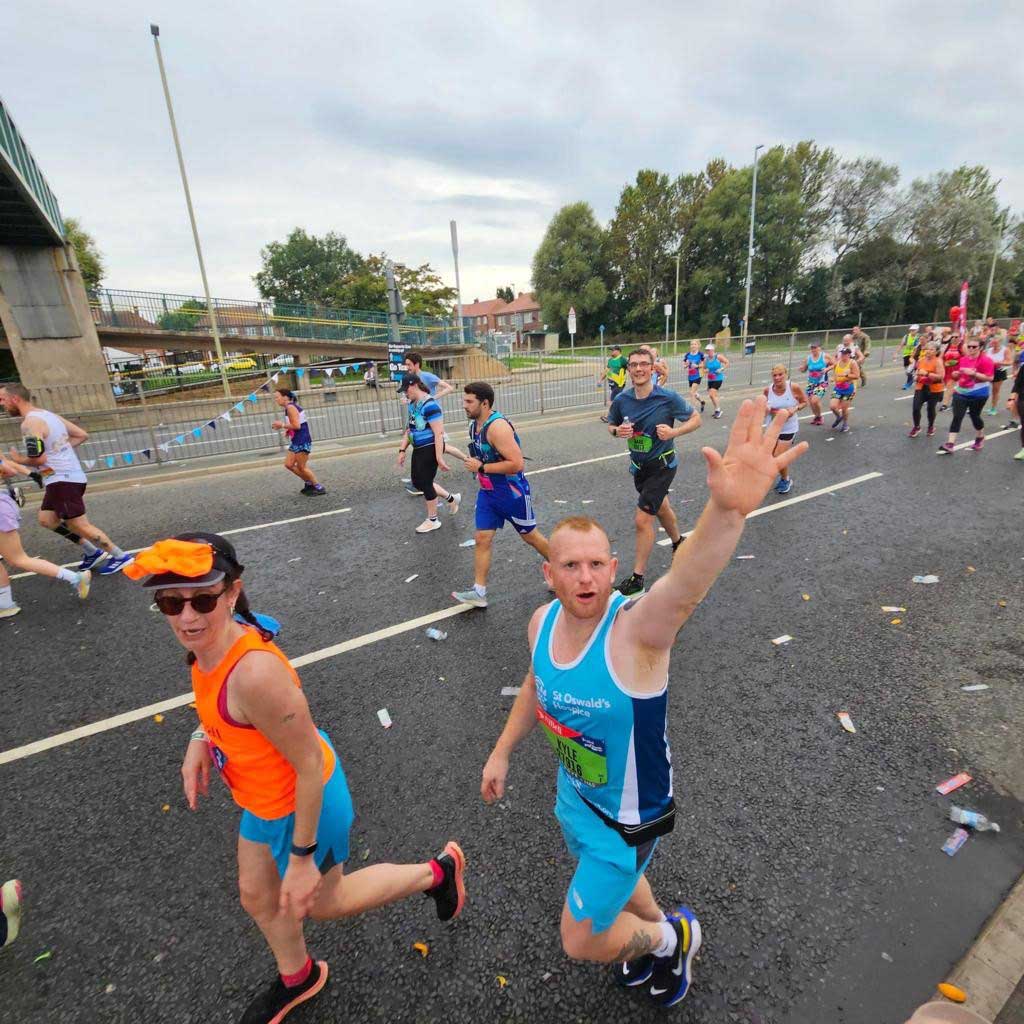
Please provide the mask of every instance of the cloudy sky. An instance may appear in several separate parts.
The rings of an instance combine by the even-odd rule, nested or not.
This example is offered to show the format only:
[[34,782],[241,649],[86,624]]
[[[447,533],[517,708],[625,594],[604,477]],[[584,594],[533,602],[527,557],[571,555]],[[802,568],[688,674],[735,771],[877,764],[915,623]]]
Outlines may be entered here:
[[201,289],[150,35],[149,21],[158,23],[214,295],[253,298],[261,246],[299,225],[314,233],[341,232],[359,252],[384,251],[408,263],[430,262],[454,284],[448,222],[459,221],[463,301],[492,297],[497,285],[529,286],[530,262],[550,215],[563,203],[584,198],[606,222],[623,184],[645,166],[675,173],[699,169],[713,155],[748,163],[755,143],[786,144],[810,137],[846,156],[874,155],[899,164],[905,180],[967,161],[986,163],[1002,181],[1001,199],[1024,210],[1024,149],[1020,117],[1024,64],[1016,55],[1022,21],[1017,3],[818,2],[694,4],[691,0],[553,0],[492,5],[460,1],[371,3],[157,0],[83,5],[42,0],[10,0],[6,13],[0,91],[60,201],[95,236],[106,260],[108,286],[193,293]]

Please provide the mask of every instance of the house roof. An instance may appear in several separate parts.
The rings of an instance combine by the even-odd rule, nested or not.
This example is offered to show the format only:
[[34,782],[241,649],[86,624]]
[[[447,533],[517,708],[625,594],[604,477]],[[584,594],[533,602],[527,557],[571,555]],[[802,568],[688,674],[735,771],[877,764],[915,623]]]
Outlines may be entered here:
[[117,309],[113,311],[93,304],[92,309],[93,319],[97,326],[110,327],[120,327],[153,330],[156,325],[139,314],[137,309]]
[[[215,309],[218,327],[222,325],[233,326],[262,326],[269,323],[266,313],[262,308],[252,304],[235,306],[223,305],[217,305]],[[204,310],[196,317],[195,329],[210,329],[210,318]]]
[[529,312],[539,310],[540,307],[533,293],[524,293],[520,292],[516,299],[504,306],[500,311],[503,314],[508,313]]
[[463,316],[475,317],[486,315],[492,315],[503,310],[506,304],[504,299],[495,298],[494,299],[481,301],[475,299],[473,303],[466,304],[464,303],[462,308]]

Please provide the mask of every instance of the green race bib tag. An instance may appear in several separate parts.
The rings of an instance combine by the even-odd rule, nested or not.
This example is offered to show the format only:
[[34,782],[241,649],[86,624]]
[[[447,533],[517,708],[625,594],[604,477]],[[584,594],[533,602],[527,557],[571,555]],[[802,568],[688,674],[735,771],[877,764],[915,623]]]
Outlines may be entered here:
[[650,452],[653,446],[653,438],[645,434],[637,434],[627,440],[627,446],[630,450],[645,453]]
[[538,705],[536,712],[546,735],[562,765],[570,775],[591,786],[604,786],[608,782],[607,759],[604,743],[590,738],[560,722],[547,713]]

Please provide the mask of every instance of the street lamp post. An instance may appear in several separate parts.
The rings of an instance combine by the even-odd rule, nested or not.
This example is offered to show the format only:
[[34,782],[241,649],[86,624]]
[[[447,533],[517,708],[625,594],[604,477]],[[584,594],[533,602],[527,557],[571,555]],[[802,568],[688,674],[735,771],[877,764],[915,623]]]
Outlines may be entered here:
[[675,350],[677,350],[678,344],[678,316],[679,294],[680,272],[680,263],[681,253],[677,252],[676,259],[676,268],[674,306],[673,341]]
[[983,321],[987,318],[990,302],[994,279],[994,274],[999,254],[1003,236],[1005,232],[1006,213],[1004,212],[999,223],[999,230],[997,234],[995,243],[988,281],[986,295],[982,317]]
[[151,29],[175,148],[202,280],[210,324],[218,360],[218,364],[225,395],[231,397],[231,392],[227,375],[216,315],[212,301],[191,198],[190,191],[179,138],[159,41],[159,25],[151,24]]
[[748,328],[751,287],[752,263],[756,201],[757,178],[758,168],[758,154],[760,149],[764,147],[762,143],[755,147],[749,232],[748,243],[748,254],[746,280],[746,288],[744,314],[742,326],[742,343],[745,354]]
[[673,308],[671,304],[664,304],[665,324],[665,344],[667,349],[669,338],[669,321],[672,314]]
[[450,225],[452,248],[454,261],[456,284],[456,296],[458,323],[458,340],[460,344],[465,342],[463,315],[463,309],[461,299],[461,291],[459,270],[457,225],[455,220],[451,220]]

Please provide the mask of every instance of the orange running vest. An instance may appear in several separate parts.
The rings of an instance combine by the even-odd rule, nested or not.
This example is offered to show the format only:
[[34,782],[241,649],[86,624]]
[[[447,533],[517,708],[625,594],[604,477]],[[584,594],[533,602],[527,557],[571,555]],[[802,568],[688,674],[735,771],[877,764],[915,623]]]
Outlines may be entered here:
[[[274,819],[293,813],[295,809],[296,772],[290,763],[255,726],[238,724],[228,717],[226,684],[235,666],[249,651],[265,651],[277,656],[286,667],[296,686],[301,688],[299,677],[282,651],[272,642],[263,640],[256,630],[247,628],[212,672],[203,672],[195,662],[192,666],[191,674],[198,715],[207,734],[212,757],[238,805],[260,818]],[[318,736],[324,755],[324,782],[330,777],[335,765],[335,755],[322,736]]]

